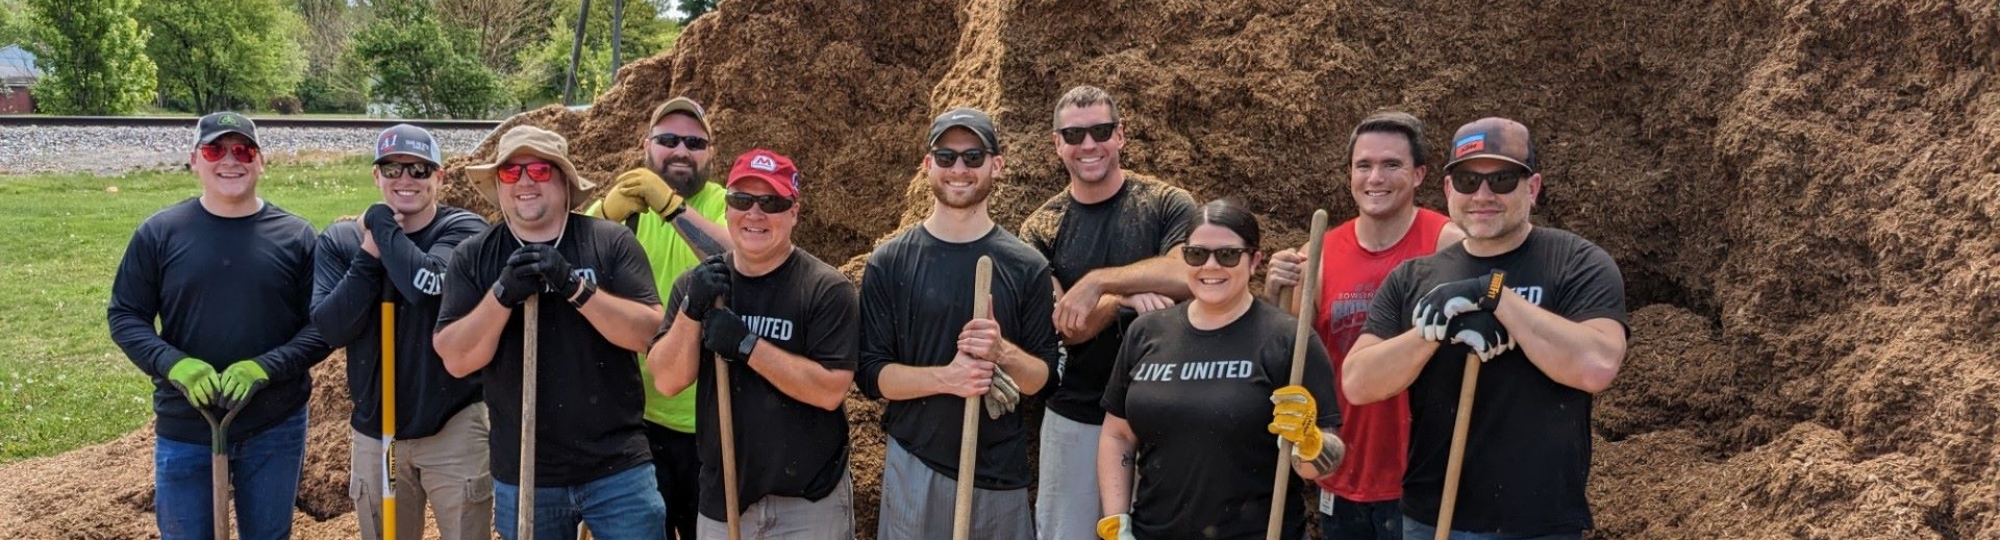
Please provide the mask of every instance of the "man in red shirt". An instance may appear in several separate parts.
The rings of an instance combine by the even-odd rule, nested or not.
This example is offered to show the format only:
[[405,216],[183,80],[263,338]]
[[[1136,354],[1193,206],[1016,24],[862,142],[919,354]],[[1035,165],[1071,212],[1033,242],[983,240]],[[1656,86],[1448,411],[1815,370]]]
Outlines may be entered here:
[[[1325,233],[1321,285],[1313,326],[1330,353],[1336,379],[1348,350],[1361,332],[1378,286],[1390,271],[1405,260],[1427,256],[1464,238],[1464,233],[1443,214],[1415,207],[1414,197],[1428,171],[1422,122],[1405,112],[1380,112],[1361,121],[1350,137],[1349,186],[1360,215]],[[1395,398],[1364,406],[1353,405],[1343,394],[1338,401],[1344,422],[1338,436],[1349,444],[1347,459],[1332,474],[1319,478],[1322,528],[1329,540],[1401,540],[1400,500],[1409,438],[1410,416],[1407,396],[1399,394]],[[1306,256],[1299,249],[1289,249],[1272,254],[1266,297],[1296,314],[1298,286]]]

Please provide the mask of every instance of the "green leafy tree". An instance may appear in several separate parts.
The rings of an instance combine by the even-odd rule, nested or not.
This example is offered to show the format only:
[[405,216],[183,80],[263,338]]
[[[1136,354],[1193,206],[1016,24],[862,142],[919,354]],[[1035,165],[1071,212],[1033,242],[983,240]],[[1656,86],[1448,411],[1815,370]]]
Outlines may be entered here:
[[501,98],[499,78],[493,71],[478,61],[473,51],[456,48],[443,29],[431,5],[423,0],[384,0],[376,3],[374,20],[356,37],[356,53],[374,73],[373,95],[378,99],[397,106],[404,116],[471,118],[483,117],[496,107]]
[[[526,105],[559,102],[564,87],[580,4],[579,0],[556,0],[552,23],[539,44],[522,52],[521,69],[509,80],[516,99]],[[628,64],[668,50],[680,35],[682,25],[664,15],[654,2],[627,0],[622,18],[620,64]],[[612,82],[610,60],[612,0],[592,0],[589,17],[586,21],[582,50],[577,68],[577,95],[586,100],[607,90]]]
[[150,98],[155,88],[156,66],[144,53],[148,35],[132,17],[139,0],[28,0],[25,20],[11,25],[25,34],[28,50],[37,55],[36,64],[44,73],[32,90],[41,111],[53,114],[79,114],[112,115],[130,113]]
[[304,23],[304,30],[297,39],[305,56],[306,66],[297,90],[297,96],[307,111],[355,113],[364,111],[368,101],[368,71],[353,52],[354,47],[352,37],[365,22],[366,8],[344,0],[293,0],[295,9]]
[[146,52],[159,66],[161,88],[171,105],[200,113],[264,104],[272,97],[293,94],[305,69],[305,60],[296,37],[305,31],[298,15],[280,5],[277,0],[146,0],[139,11],[139,19],[152,33]]

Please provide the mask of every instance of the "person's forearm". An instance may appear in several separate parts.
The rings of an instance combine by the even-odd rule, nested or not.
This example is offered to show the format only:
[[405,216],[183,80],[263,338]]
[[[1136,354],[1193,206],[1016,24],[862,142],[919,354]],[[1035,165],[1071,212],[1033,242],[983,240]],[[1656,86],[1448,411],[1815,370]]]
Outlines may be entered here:
[[1136,438],[1125,420],[1114,415],[1106,415],[1098,443],[1096,470],[1100,494],[1100,507],[1104,516],[1108,516],[1129,513],[1132,497],[1135,458]]
[[1032,354],[1010,342],[1003,339],[998,344],[1002,351],[994,363],[1013,379],[1020,393],[1024,395],[1034,395],[1039,393],[1047,383],[1049,374],[1047,363],[1043,359]]
[[690,207],[668,222],[682,237],[698,257],[704,258],[732,250],[733,246],[726,228],[719,224],[695,212]]
[[853,371],[828,369],[815,361],[783,350],[772,343],[761,339],[746,362],[748,366],[769,381],[782,392],[796,400],[827,410],[835,410],[840,406],[853,379]]
[[1558,383],[1595,394],[1607,389],[1620,369],[1626,348],[1623,330],[1617,322],[1606,319],[1576,322],[1536,306],[1510,289],[1505,291],[1494,314],[1533,364],[1545,374]]
[[653,344],[646,357],[647,366],[655,378],[650,383],[663,395],[674,396],[693,385],[698,375],[701,350],[700,323],[689,318],[677,309],[672,316],[676,318],[668,332]]
[[1064,332],[1058,327],[1063,345],[1077,345],[1088,341],[1094,338],[1118,320],[1121,296],[1117,295],[1103,295],[1087,317],[1085,327],[1079,330],[1071,332]]
[[1368,334],[1363,334],[1348,354],[1342,367],[1341,386],[1350,403],[1361,405],[1385,400],[1403,391],[1413,382],[1438,347],[1438,343],[1425,340],[1417,330],[1412,329],[1387,340]]
[[324,360],[332,349],[309,322],[296,332],[293,338],[276,348],[259,355],[255,359],[273,381],[286,381],[302,377],[315,365]]
[[[1310,461],[1304,461],[1293,459],[1292,464],[1295,473],[1305,480],[1314,481],[1332,471],[1322,471]],[[1336,456],[1344,457],[1345,451],[1344,445],[1336,434],[1321,430],[1322,444],[1322,453],[1334,452]],[[1336,459],[1332,462],[1337,466],[1340,461]]]
[[1102,268],[1090,272],[1079,282],[1090,282],[1103,294],[1127,295],[1150,292],[1165,295],[1177,301],[1185,301],[1193,297],[1187,285],[1186,266],[1179,254],[1181,248],[1177,247],[1168,254],[1139,261],[1126,266]]
[[658,305],[646,304],[599,291],[586,301],[577,311],[608,340],[622,348],[636,352],[644,352],[649,348],[651,339],[661,325],[663,318],[661,309]]
[[462,378],[472,375],[489,364],[497,350],[500,337],[512,315],[512,309],[503,307],[488,291],[472,311],[463,317],[439,329],[434,336],[433,345],[443,361],[446,370],[455,377]]
[[940,366],[926,366],[922,367],[891,363],[882,367],[877,383],[883,398],[890,400],[912,400],[946,393],[945,387],[935,372]]

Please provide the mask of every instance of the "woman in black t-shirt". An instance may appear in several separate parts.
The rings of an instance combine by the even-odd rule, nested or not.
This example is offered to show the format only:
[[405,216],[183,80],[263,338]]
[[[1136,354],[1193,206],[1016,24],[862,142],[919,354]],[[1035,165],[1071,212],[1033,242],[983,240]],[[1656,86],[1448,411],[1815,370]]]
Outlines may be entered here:
[[1276,434],[1296,445],[1290,465],[1296,474],[1291,502],[1299,511],[1286,513],[1281,538],[1299,538],[1305,519],[1306,482],[1334,469],[1345,450],[1335,433],[1340,422],[1329,357],[1318,339],[1309,339],[1303,385],[1287,387],[1297,319],[1251,295],[1249,283],[1263,257],[1257,248],[1261,236],[1254,215],[1231,202],[1217,201],[1202,206],[1182,255],[1189,264],[1187,279],[1193,301],[1141,316],[1127,332],[1102,402],[1106,412],[1098,455],[1098,478],[1105,517],[1099,524],[1099,535],[1106,540],[1197,538],[1264,538],[1270,510]]

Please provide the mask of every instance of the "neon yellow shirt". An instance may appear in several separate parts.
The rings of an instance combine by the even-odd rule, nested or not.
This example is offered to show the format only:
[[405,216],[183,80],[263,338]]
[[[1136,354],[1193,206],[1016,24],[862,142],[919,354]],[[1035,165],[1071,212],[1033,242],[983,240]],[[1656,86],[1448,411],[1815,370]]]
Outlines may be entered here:
[[[663,301],[671,296],[673,283],[683,273],[702,261],[677,231],[649,208],[640,214],[635,235],[645,252],[655,275],[656,286]],[[696,387],[692,385],[675,396],[663,396],[652,384],[653,376],[646,367],[645,354],[637,356],[647,397],[643,416],[646,420],[683,433],[694,433],[696,423]],[[686,200],[688,211],[692,211],[719,224],[726,224],[726,189],[712,182],[705,182],[701,190]],[[597,215],[601,199],[585,210],[586,214]]]

